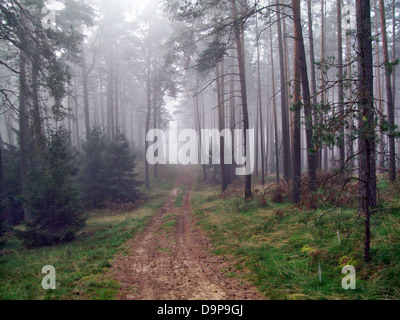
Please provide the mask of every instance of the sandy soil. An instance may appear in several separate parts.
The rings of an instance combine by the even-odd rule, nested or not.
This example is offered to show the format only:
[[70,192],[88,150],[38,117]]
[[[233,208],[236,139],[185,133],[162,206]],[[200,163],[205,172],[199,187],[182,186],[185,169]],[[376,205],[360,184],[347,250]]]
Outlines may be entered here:
[[[114,262],[112,268],[113,275],[119,282],[121,286],[117,299],[128,300],[253,300],[263,298],[254,287],[236,278],[227,277],[223,271],[230,267],[226,257],[216,256],[209,251],[212,247],[207,238],[194,224],[191,212],[191,191],[195,181],[195,175],[186,167],[180,171],[172,191],[167,202],[150,224],[141,234],[126,243],[128,253],[123,256],[118,256]],[[181,186],[186,186],[186,190],[181,208],[174,205]]]

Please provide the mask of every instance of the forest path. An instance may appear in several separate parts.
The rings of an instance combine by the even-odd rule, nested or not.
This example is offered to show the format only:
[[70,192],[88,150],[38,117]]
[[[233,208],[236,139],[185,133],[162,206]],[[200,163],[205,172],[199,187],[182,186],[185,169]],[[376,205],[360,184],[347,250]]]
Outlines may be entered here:
[[[191,212],[191,192],[195,184],[196,174],[188,167],[184,167],[179,171],[174,188],[164,206],[146,229],[135,238],[126,243],[127,255],[117,257],[113,265],[113,274],[120,284],[120,290],[117,298],[123,300],[230,300],[263,299],[262,295],[253,287],[236,278],[227,277],[223,271],[228,269],[229,263],[224,257],[216,256],[210,253],[211,245],[207,238],[194,224]],[[185,193],[180,195],[179,191]]]

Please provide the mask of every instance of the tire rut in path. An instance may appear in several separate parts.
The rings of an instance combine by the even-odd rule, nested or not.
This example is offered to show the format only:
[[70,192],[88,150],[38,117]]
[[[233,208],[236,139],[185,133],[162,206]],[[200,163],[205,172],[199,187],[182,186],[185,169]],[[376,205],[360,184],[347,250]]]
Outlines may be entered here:
[[[120,284],[118,299],[127,300],[228,300],[263,299],[262,295],[252,286],[238,279],[227,277],[223,271],[228,269],[229,263],[224,257],[214,255],[210,253],[211,246],[207,238],[199,229],[194,226],[191,210],[191,192],[195,182],[195,173],[186,167],[179,171],[174,188],[164,206],[146,229],[135,238],[126,243],[127,254],[118,256],[114,262],[112,268],[113,275]],[[179,207],[174,206],[179,193],[180,188],[186,186],[186,191],[183,197],[183,204]]]

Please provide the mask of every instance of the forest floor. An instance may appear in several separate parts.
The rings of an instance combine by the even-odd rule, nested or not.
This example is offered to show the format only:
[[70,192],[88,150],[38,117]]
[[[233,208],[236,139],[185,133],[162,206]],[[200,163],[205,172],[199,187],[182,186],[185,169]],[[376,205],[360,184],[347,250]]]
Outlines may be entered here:
[[[0,300],[15,299],[35,300],[39,299],[78,300],[95,299],[107,300],[116,299],[266,299],[282,300],[311,299],[325,300],[348,299],[400,299],[400,185],[388,183],[385,176],[380,176],[378,186],[380,205],[372,219],[371,262],[366,265],[362,263],[363,243],[363,217],[357,214],[357,204],[347,203],[337,207],[329,203],[325,190],[319,190],[318,196],[321,200],[318,208],[314,209],[293,205],[287,195],[277,204],[272,194],[265,193],[255,176],[253,182],[254,198],[243,200],[243,186],[239,178],[222,196],[219,185],[202,181],[201,167],[161,166],[159,179],[151,178],[151,190],[147,192],[143,202],[137,209],[126,212],[99,210],[86,213],[86,225],[71,243],[50,247],[26,249],[11,230],[7,235],[8,242],[0,251]],[[342,285],[342,267],[353,264],[357,272],[357,290],[343,290]],[[53,265],[57,272],[57,290],[46,290],[40,286],[44,275],[41,271],[44,265]],[[339,189],[340,194],[357,200],[356,193],[345,194]],[[272,177],[268,177],[267,189],[274,186]],[[138,172],[145,171],[139,167]]]
[[197,172],[187,167],[179,170],[175,185],[164,206],[146,229],[139,235],[125,244],[125,251],[117,257],[112,265],[112,272],[120,285],[117,299],[136,300],[230,300],[263,299],[264,297],[255,288],[239,278],[228,277],[227,273],[231,268],[228,257],[222,255],[218,256],[211,253],[212,247],[207,237],[194,223],[191,205],[191,194],[196,181]]
[[[389,183],[384,175],[379,175],[378,190],[380,205],[373,215],[371,225],[372,234],[370,263],[363,264],[364,226],[364,217],[358,214],[357,193],[351,191],[357,186],[351,186],[348,192],[335,188],[332,183],[318,191],[318,207],[313,209],[303,205],[294,205],[287,196],[288,192],[282,192],[279,188],[274,190],[273,177],[268,177],[268,182],[264,189],[257,178],[253,177],[253,198],[247,200],[243,199],[243,185],[239,181],[230,186],[222,196],[219,186],[201,180],[202,173],[198,169],[198,181],[192,193],[192,210],[198,226],[207,233],[214,247],[213,253],[220,255],[230,255],[235,266],[228,272],[231,277],[245,276],[267,299],[280,300],[386,300],[400,300],[400,185]],[[347,264],[356,268],[356,290],[344,290],[341,282],[345,276],[341,271]],[[331,204],[329,196],[339,195],[342,202],[336,205]],[[283,195],[279,202],[274,201],[274,193]]]

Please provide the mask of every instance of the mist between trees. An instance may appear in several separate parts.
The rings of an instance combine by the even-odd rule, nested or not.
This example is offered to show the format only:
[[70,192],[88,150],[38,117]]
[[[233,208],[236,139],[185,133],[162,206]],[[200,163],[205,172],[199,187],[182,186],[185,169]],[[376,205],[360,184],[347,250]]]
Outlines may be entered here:
[[[135,161],[144,162],[144,187],[149,191],[151,169],[157,179],[159,162],[151,165],[144,159],[150,144],[145,135],[152,129],[167,130],[171,121],[177,121],[178,127],[195,129],[202,145],[201,129],[243,129],[242,150],[247,150],[247,129],[255,131],[254,174],[243,177],[244,197],[252,197],[252,177],[260,177],[263,186],[268,178],[290,183],[291,200],[296,203],[317,191],[321,176],[340,178],[343,185],[358,184],[359,211],[365,218],[365,261],[369,261],[370,217],[379,204],[376,197],[377,174],[387,175],[395,183],[399,149],[397,124],[398,118],[396,87],[398,76],[396,72],[400,1],[390,0],[292,0],[148,1],[64,0],[54,4],[42,1],[9,0],[0,2],[1,183],[2,215],[5,224],[16,225],[25,221],[28,227],[20,233],[29,245],[69,240],[82,224],[82,208],[103,207],[107,201],[135,201],[140,195],[136,188],[141,184],[135,173]],[[224,136],[220,136],[220,166],[211,166],[219,174],[222,193],[236,180],[236,165],[225,163]],[[49,13],[54,12],[55,23],[45,28]],[[208,178],[210,167],[203,164],[204,180]],[[235,136],[230,143],[235,146]]]

